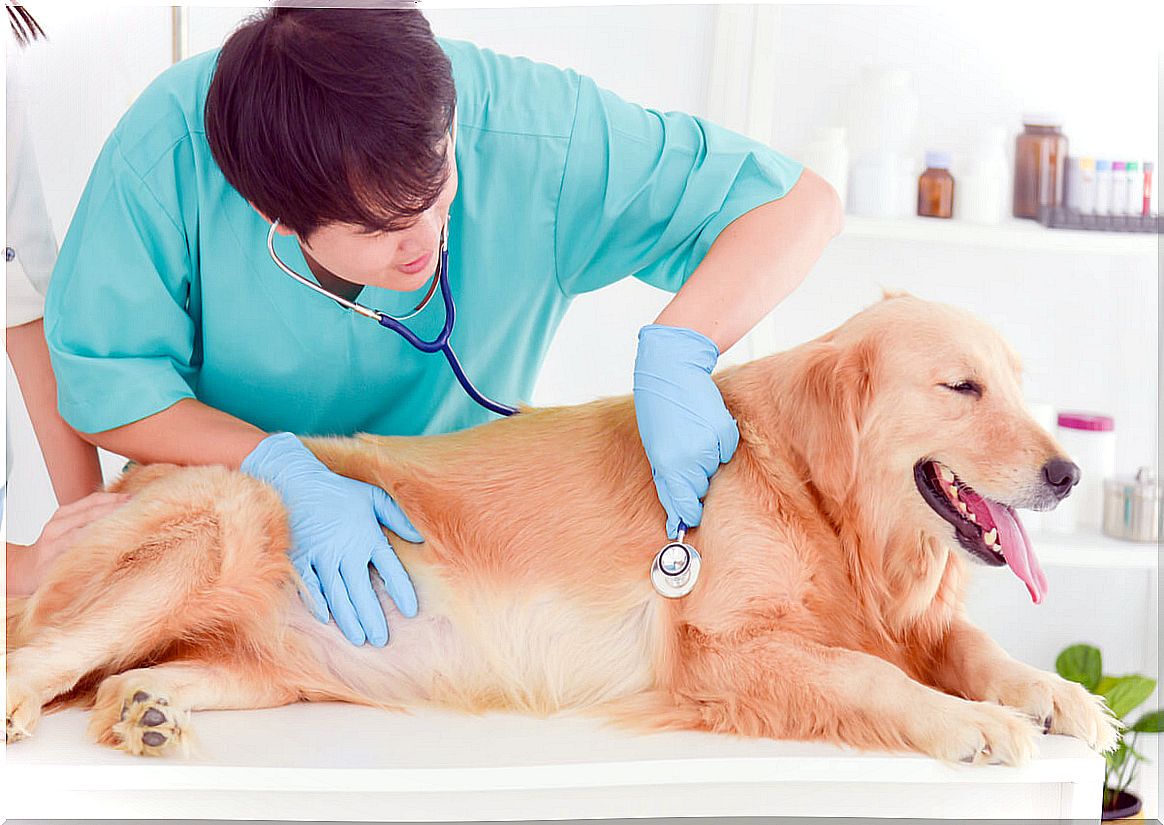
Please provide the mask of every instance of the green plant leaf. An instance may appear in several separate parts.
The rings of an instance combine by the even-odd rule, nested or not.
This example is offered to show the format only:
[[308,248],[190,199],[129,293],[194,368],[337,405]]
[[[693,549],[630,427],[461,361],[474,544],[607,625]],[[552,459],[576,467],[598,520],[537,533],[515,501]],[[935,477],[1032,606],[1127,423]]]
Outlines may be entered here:
[[1078,683],[1093,692],[1100,681],[1102,669],[1102,658],[1099,649],[1093,646],[1085,644],[1077,644],[1065,648],[1056,659],[1055,667],[1058,674],[1064,678]]
[[1107,764],[1107,772],[1109,776],[1108,787],[1113,784],[1110,780],[1111,776],[1118,773],[1120,769],[1124,764],[1129,754],[1127,743],[1121,740],[1116,749],[1105,754],[1105,760]]
[[1164,724],[1164,711],[1158,709],[1156,711],[1144,714],[1131,728],[1132,731],[1148,733],[1160,733]]
[[1093,690],[1092,688],[1092,693],[1102,696],[1119,680],[1119,677],[1111,676],[1103,676]]
[[1100,695],[1104,697],[1110,709],[1117,717],[1121,718],[1144,702],[1154,690],[1156,684],[1155,680],[1139,675],[1134,674],[1116,678]]

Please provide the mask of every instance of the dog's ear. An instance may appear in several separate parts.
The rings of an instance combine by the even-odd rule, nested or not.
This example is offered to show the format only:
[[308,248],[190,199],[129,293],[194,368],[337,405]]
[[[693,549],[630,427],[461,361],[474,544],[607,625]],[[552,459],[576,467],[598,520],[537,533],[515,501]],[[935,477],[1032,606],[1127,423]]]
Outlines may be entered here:
[[846,498],[855,480],[862,423],[874,390],[875,348],[871,343],[861,342],[854,346],[843,346],[831,341],[822,341],[809,351],[796,387],[799,423],[794,430],[800,434],[800,446],[814,484],[825,494],[838,503]]

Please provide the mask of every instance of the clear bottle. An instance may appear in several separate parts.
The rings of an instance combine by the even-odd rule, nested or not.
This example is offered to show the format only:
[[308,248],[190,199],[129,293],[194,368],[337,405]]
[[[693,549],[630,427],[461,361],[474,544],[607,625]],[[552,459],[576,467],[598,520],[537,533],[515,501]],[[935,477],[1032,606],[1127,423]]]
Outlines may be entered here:
[[1111,210],[1112,186],[1112,161],[1099,159],[1096,162],[1096,195],[1094,209],[1094,215],[1108,215]]
[[1109,213],[1113,215],[1126,215],[1128,182],[1126,163],[1122,161],[1114,161],[1112,165],[1111,180],[1111,192]]
[[1076,208],[1083,214],[1094,214],[1096,198],[1096,166],[1095,159],[1090,157],[1081,157],[1080,165],[1079,189]]
[[1126,172],[1128,180],[1127,198],[1124,213],[1131,216],[1140,215],[1142,210],[1143,190],[1143,174],[1140,170],[1139,162],[1133,161],[1127,163]]
[[1054,115],[1044,114],[1028,114],[1023,117],[1024,130],[1015,140],[1015,172],[1013,206],[1013,216],[1021,218],[1038,218],[1039,207],[1063,205],[1064,176],[1068,142],[1061,130],[1061,119]]
[[925,217],[951,218],[953,214],[954,192],[954,179],[949,171],[950,163],[950,156],[948,152],[929,151],[925,154],[927,168],[918,181],[917,215]]

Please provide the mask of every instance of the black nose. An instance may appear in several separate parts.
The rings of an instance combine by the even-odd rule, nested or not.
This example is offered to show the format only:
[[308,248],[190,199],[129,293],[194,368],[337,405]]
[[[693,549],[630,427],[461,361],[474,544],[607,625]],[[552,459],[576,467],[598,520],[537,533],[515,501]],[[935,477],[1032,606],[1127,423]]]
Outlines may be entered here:
[[1043,467],[1043,474],[1046,481],[1060,500],[1067,496],[1080,479],[1080,470],[1078,466],[1069,460],[1058,458],[1054,458],[1046,463]]

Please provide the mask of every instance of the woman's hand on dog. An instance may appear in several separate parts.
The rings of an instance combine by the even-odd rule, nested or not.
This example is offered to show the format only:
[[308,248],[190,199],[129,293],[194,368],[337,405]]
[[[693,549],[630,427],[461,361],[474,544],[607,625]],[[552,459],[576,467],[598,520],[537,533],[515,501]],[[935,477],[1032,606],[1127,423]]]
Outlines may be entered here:
[[31,545],[6,544],[6,593],[12,596],[24,596],[33,593],[51,564],[75,542],[81,530],[124,505],[131,498],[127,494],[95,492],[69,504],[58,508],[46,524],[36,542]]
[[640,329],[634,373],[634,402],[640,436],[651,467],[658,496],[667,514],[666,530],[670,538],[676,538],[680,521],[687,526],[698,526],[702,515],[702,498],[706,495],[711,478],[721,464],[732,458],[739,441],[738,429],[711,375],[719,354],[716,344],[700,333],[686,328],[652,324]]
[[423,538],[397,504],[381,488],[333,473],[291,433],[279,433],[266,437],[241,464],[243,472],[267,482],[279,492],[289,513],[293,544],[288,553],[303,583],[305,599],[317,619],[326,623],[330,614],[349,642],[360,645],[367,641],[378,647],[388,642],[388,629],[384,612],[372,587],[369,563],[379,572],[387,592],[403,616],[411,618],[417,614],[417,598],[411,580],[382,531],[381,524],[408,541],[421,542]]

